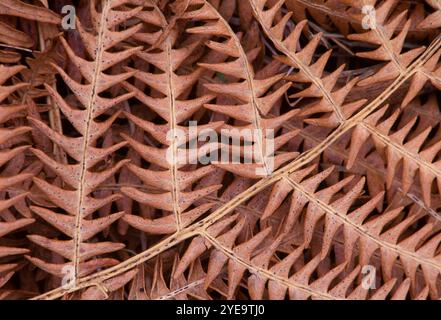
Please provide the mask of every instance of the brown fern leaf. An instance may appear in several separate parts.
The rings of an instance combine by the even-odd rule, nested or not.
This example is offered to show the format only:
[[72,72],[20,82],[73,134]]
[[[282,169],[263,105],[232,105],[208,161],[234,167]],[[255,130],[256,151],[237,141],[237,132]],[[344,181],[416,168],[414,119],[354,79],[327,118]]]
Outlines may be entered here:
[[[268,235],[271,229],[265,229],[250,239],[238,245],[234,245],[237,234],[244,224],[240,222],[231,229],[218,237],[211,235],[208,231],[205,235],[206,242],[215,247],[210,256],[206,280],[206,286],[215,278],[222,274],[223,266],[227,264],[227,273],[224,277],[228,278],[228,299],[237,296],[237,286],[242,282],[242,278],[247,270],[251,273],[246,280],[246,286],[251,299],[268,299],[275,300],[284,299],[288,292],[290,299],[301,300],[310,298],[317,299],[385,299],[390,294],[391,299],[404,299],[409,292],[411,280],[407,278],[400,280],[393,278],[380,285],[372,292],[356,279],[361,272],[362,266],[355,266],[347,271],[347,262],[338,262],[335,267],[327,265],[319,253],[309,260],[304,255],[305,247],[290,248],[289,254],[282,259],[277,258],[276,251],[284,252],[281,248],[282,236],[272,239],[265,244],[261,244],[265,239],[269,240]],[[429,292],[428,288],[424,288],[419,294],[417,298],[425,298]],[[313,272],[320,272],[318,277],[313,276]],[[339,282],[332,285],[338,277]]]
[[[223,127],[229,130],[228,136],[237,141],[243,138],[249,145],[241,149],[241,155],[249,158],[242,163],[236,159],[232,161],[239,162],[235,165],[224,164],[220,161],[215,163],[216,166],[239,175],[250,178],[255,178],[268,175],[287,161],[292,160],[297,154],[285,152],[277,155],[271,154],[280,148],[298,132],[287,132],[275,138],[270,138],[270,133],[280,128],[281,123],[293,117],[299,111],[293,110],[273,118],[266,117],[276,103],[291,85],[287,82],[275,91],[266,92],[284,77],[280,74],[264,79],[256,79],[254,71],[248,59],[253,60],[261,49],[257,47],[249,52],[245,52],[238,37],[219,13],[208,1],[191,1],[192,5],[203,5],[199,8],[185,13],[181,18],[205,23],[201,26],[191,28],[186,31],[193,34],[214,36],[227,39],[222,41],[209,40],[206,44],[212,51],[229,56],[227,62],[217,63],[198,63],[204,68],[227,75],[235,79],[233,83],[206,84],[205,87],[218,95],[224,95],[232,98],[236,101],[236,105],[204,104],[205,108],[224,114],[245,125],[240,126],[236,125]],[[257,132],[257,137],[246,137],[242,130],[247,130]],[[268,147],[269,143],[273,143],[275,148]],[[252,153],[253,149],[258,151]]]
[[[371,85],[377,82],[391,80],[406,72],[406,69],[414,59],[424,51],[424,47],[418,47],[403,53],[403,46],[411,24],[411,19],[406,19],[407,11],[403,11],[396,15],[389,18],[392,8],[396,2],[395,0],[387,0],[375,8],[375,19],[369,26],[371,30],[363,33],[348,35],[349,40],[363,41],[380,46],[373,51],[363,52],[358,52],[357,56],[370,59],[384,61],[389,61],[374,75],[366,78],[360,81],[357,85],[364,86]],[[404,26],[395,37],[395,35],[398,25],[404,21]]]
[[0,299],[125,300],[334,300],[441,300],[441,198],[440,143],[441,35],[439,0],[241,0],[110,0],[88,1],[6,0],[0,3],[0,98]]
[[[151,109],[168,123],[164,125],[158,125],[130,114],[126,113],[127,118],[145,132],[150,134],[166,148],[161,148],[145,145],[124,134],[123,137],[135,151],[139,153],[145,160],[151,163],[151,168],[145,169],[133,164],[128,164],[129,170],[147,185],[155,189],[157,193],[146,193],[131,187],[125,187],[121,190],[125,195],[141,204],[146,205],[172,213],[156,219],[143,218],[135,215],[126,215],[123,220],[136,228],[151,234],[169,234],[180,230],[188,225],[211,208],[209,204],[190,208],[198,199],[215,191],[221,187],[216,185],[196,190],[189,189],[196,181],[213,171],[213,167],[202,167],[196,170],[184,170],[187,159],[182,159],[181,154],[187,151],[182,145],[196,138],[183,123],[201,108],[203,104],[211,100],[213,96],[207,95],[194,99],[187,99],[185,93],[189,91],[202,73],[201,67],[188,74],[180,74],[180,66],[192,53],[197,46],[198,42],[182,48],[174,48],[174,29],[167,38],[158,45],[159,52],[144,51],[137,54],[139,58],[157,68],[160,73],[156,72],[139,71],[134,77],[139,81],[151,87],[164,96],[156,98],[146,94],[131,84],[126,83],[125,87],[133,92],[136,98]],[[158,21],[161,27],[166,31],[168,23],[156,7],[153,11],[143,11],[143,19],[147,21]],[[223,123],[217,122],[196,129],[203,130],[216,129]],[[134,36],[139,39],[147,39],[148,34],[139,34]],[[158,41],[153,39],[152,44]],[[190,159],[191,163],[196,159]]]
[[358,80],[358,78],[354,78],[341,88],[334,91],[335,83],[345,67],[343,64],[329,75],[323,75],[324,69],[331,55],[331,49],[327,52],[316,61],[312,63],[312,57],[317,48],[322,34],[320,33],[314,35],[309,43],[300,50],[298,49],[298,45],[301,33],[307,22],[308,21],[304,20],[296,25],[294,29],[286,37],[284,33],[292,13],[288,12],[278,22],[274,20],[275,15],[285,2],[282,0],[277,2],[274,6],[265,10],[266,0],[250,0],[253,10],[255,16],[261,25],[265,33],[272,41],[278,50],[285,54],[277,59],[288,65],[299,70],[298,74],[287,76],[289,80],[302,83],[311,83],[310,87],[291,96],[297,98],[318,98],[321,100],[317,103],[313,103],[305,107],[300,115],[307,116],[322,113],[326,113],[326,115],[319,118],[315,118],[305,119],[305,122],[321,126],[330,127],[334,127],[342,123],[363,105],[367,101],[361,100],[345,104],[344,100]]
[[[78,19],[77,26],[90,60],[84,59],[76,55],[64,38],[59,38],[69,58],[81,73],[84,83],[75,81],[59,66],[53,65],[76,98],[76,106],[68,102],[50,86],[45,87],[66,118],[78,132],[79,136],[71,137],[58,133],[38,119],[30,118],[31,123],[68,154],[74,163],[60,163],[36,148],[31,151],[64,182],[60,185],[54,184],[40,178],[35,178],[34,182],[53,204],[67,213],[62,213],[55,210],[35,206],[31,208],[38,216],[70,238],[72,240],[57,240],[38,235],[29,236],[31,241],[65,258],[69,262],[58,264],[49,263],[37,258],[28,258],[37,266],[59,278],[67,274],[68,267],[72,269],[70,281],[74,284],[79,277],[95,271],[99,267],[113,265],[116,260],[107,258],[90,259],[103,254],[119,250],[125,246],[121,243],[107,242],[87,242],[98,233],[123,216],[125,212],[119,212],[100,218],[93,217],[95,211],[121,197],[118,193],[102,198],[93,197],[93,193],[98,186],[118,171],[127,161],[121,161],[112,166],[104,167],[101,162],[127,143],[122,142],[106,147],[99,147],[99,140],[106,132],[121,112],[113,107],[135,95],[129,92],[112,98],[103,97],[105,93],[114,86],[133,76],[134,72],[130,72],[110,75],[105,71],[129,57],[141,48],[136,47],[125,50],[114,50],[121,42],[140,30],[141,24],[122,31],[112,31],[120,24],[135,15],[141,9],[125,10],[117,9],[128,2],[124,0],[104,1],[100,12],[96,11],[95,2],[91,2],[91,15],[94,33],[86,31]],[[99,117],[110,113],[105,120],[98,120]]]
[[[314,162],[318,164],[331,164],[340,168],[339,171],[360,176],[366,176],[367,186],[370,194],[376,194],[383,191],[386,185],[387,169],[385,166],[386,162],[378,152],[371,152],[374,148],[368,139],[359,145],[350,141],[352,135],[346,135],[335,143],[322,152],[321,159],[317,158]],[[419,127],[424,128],[436,126],[438,123],[436,115],[440,112],[434,96],[431,96],[426,104],[421,104],[418,99],[414,101],[406,107],[406,111],[400,121],[404,123],[418,117]],[[397,192],[430,212],[434,216],[438,215],[431,210],[437,208],[437,195],[432,193],[430,198],[434,201],[429,208],[422,200],[421,189],[418,184],[411,184],[410,188],[405,192],[402,185],[402,180],[400,175],[395,174],[388,188],[387,197],[389,204],[394,196]],[[316,147],[326,136],[327,132],[323,132],[316,127],[304,128],[299,135],[299,139],[294,143],[302,144],[308,149]],[[351,148],[346,147],[352,145],[358,149],[357,156],[351,158],[352,165],[345,166],[350,157]],[[326,179],[330,182],[337,182],[341,178],[336,170],[335,174]],[[383,203],[379,203],[377,209],[382,211]]]
[[[403,192],[406,193],[414,182],[414,178],[417,172],[419,177],[422,195],[426,204],[430,207],[432,184],[434,179],[440,184],[439,180],[440,174],[438,171],[439,164],[436,158],[441,146],[439,139],[439,133],[435,132],[432,138],[428,135],[432,132],[432,126],[427,126],[423,123],[416,124],[418,117],[406,120],[408,122],[399,121],[401,110],[397,109],[389,116],[385,120],[381,120],[388,109],[387,105],[368,117],[355,128],[352,134],[349,158],[347,163],[347,167],[351,167],[360,149],[361,144],[365,143],[371,136],[378,152],[386,157],[387,169],[386,187],[390,188],[398,166],[402,162],[402,166]],[[432,96],[431,100],[427,103],[437,105],[436,98]],[[397,129],[391,132],[392,127],[398,123],[399,124]]]
[[[344,239],[344,262],[349,264],[354,256],[355,248],[358,247],[358,260],[362,266],[369,264],[373,253],[380,248],[381,255],[381,266],[384,282],[390,281],[393,277],[393,268],[398,258],[402,262],[405,274],[410,278],[412,286],[412,294],[416,294],[416,270],[420,265],[423,271],[426,284],[430,289],[430,294],[435,298],[439,296],[437,285],[437,278],[440,271],[439,255],[436,251],[440,240],[439,227],[433,218],[419,212],[411,212],[406,215],[403,207],[393,208],[388,208],[379,215],[373,215],[376,206],[382,199],[384,193],[379,193],[363,204],[349,211],[361,194],[364,186],[364,178],[355,183],[351,188],[338,197],[339,191],[354,179],[350,176],[326,188],[317,191],[318,187],[332,171],[333,167],[305,179],[315,167],[311,166],[294,173],[274,185],[271,197],[277,200],[267,205],[262,219],[269,217],[277,209],[292,190],[290,210],[282,229],[282,235],[290,232],[295,223],[299,222],[303,224],[304,247],[311,246],[315,229],[322,226],[320,222],[323,218],[323,239],[319,246],[321,259],[325,259],[332,247],[333,239],[342,231]],[[419,219],[428,219],[427,223],[415,230],[414,227]],[[306,213],[302,212],[306,205]],[[413,252],[419,253],[414,256]]]

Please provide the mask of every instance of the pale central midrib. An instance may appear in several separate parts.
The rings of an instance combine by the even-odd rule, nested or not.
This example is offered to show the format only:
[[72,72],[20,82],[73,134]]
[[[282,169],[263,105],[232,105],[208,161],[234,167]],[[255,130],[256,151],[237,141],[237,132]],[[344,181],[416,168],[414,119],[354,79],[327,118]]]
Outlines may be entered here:
[[171,57],[172,50],[170,41],[167,38],[166,43],[167,67],[168,93],[170,109],[170,128],[172,131],[172,137],[173,139],[171,143],[172,151],[172,161],[170,171],[172,182],[172,190],[171,190],[173,206],[173,212],[175,216],[176,224],[176,233],[180,231],[182,227],[181,218],[181,211],[179,201],[179,189],[177,179],[178,171],[177,167],[178,155],[178,147],[176,133],[176,129],[177,125],[176,120],[176,113],[175,98],[173,81],[172,56]]
[[[247,76],[246,80],[251,91],[252,104],[253,108],[253,126],[257,131],[258,138],[256,143],[258,144],[258,149],[260,154],[260,158],[263,163],[264,171],[268,176],[271,172],[269,166],[267,162],[267,157],[266,155],[267,151],[264,147],[264,141],[263,135],[266,134],[262,128],[261,123],[261,117],[257,106],[258,102],[257,98],[255,94],[253,81],[251,78],[251,74],[249,68],[249,64],[245,54],[240,45],[240,52],[243,64],[246,70]],[[254,140],[254,133],[251,138]]]
[[374,29],[375,34],[377,34],[385,49],[388,55],[390,56],[391,60],[398,70],[400,74],[401,75],[405,73],[406,71],[401,65],[399,62],[399,57],[397,57],[395,53],[392,49],[389,42],[390,40],[385,38],[384,34],[382,31],[383,26],[379,26]]
[[167,300],[172,298],[179,294],[187,291],[198,286],[203,284],[204,283],[204,279],[200,279],[187,284],[164,295],[155,298],[155,300]]
[[435,76],[434,72],[429,73],[425,71],[423,71],[424,75],[428,78],[433,82],[437,82],[441,83],[441,76],[439,77]]
[[91,84],[91,92],[90,101],[86,107],[87,113],[86,122],[86,126],[83,137],[83,152],[80,164],[81,169],[80,176],[80,182],[78,190],[78,201],[77,208],[78,210],[76,215],[74,237],[74,258],[73,256],[75,282],[76,284],[80,271],[80,250],[82,239],[82,227],[84,198],[85,196],[84,191],[84,187],[88,165],[88,150],[90,125],[93,120],[93,110],[98,93],[96,90],[97,84],[101,71],[102,61],[102,57],[104,49],[102,42],[103,35],[106,27],[106,17],[110,8],[110,1],[105,0],[101,14],[100,25],[97,41],[97,52],[95,58],[95,72],[94,72]]

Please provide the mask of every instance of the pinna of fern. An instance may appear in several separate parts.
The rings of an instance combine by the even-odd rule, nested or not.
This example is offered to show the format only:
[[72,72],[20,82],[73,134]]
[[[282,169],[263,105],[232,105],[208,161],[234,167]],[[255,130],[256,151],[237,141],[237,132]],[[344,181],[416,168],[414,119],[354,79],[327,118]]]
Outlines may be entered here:
[[[357,126],[352,133],[352,136],[347,167],[351,167],[363,143],[372,137],[375,147],[379,153],[385,157],[387,165],[386,187],[390,188],[398,166],[402,161],[402,168],[403,192],[406,193],[414,182],[417,171],[422,195],[425,203],[429,206],[431,202],[432,186],[433,181],[437,181],[439,190],[439,179],[440,175],[438,167],[439,165],[436,156],[440,149],[439,133],[436,132],[431,136],[432,127],[426,125],[422,122],[417,123],[418,117],[411,118],[405,123],[400,123],[398,129],[391,132],[392,127],[399,121],[400,109],[396,109],[393,113],[384,120],[381,120],[388,109],[387,105],[369,116]],[[433,95],[428,103],[437,105],[436,98]]]
[[[105,93],[114,86],[133,76],[134,72],[109,75],[105,71],[139,51],[141,47],[135,47],[123,50],[115,50],[118,45],[139,30],[142,25],[137,25],[122,31],[111,31],[116,27],[139,12],[141,8],[126,10],[117,9],[129,2],[122,0],[103,1],[101,11],[96,11],[95,0],[90,3],[93,33],[86,31],[81,21],[77,20],[76,25],[90,60],[77,56],[66,41],[62,37],[60,40],[68,57],[80,72],[84,80],[84,84],[74,80],[59,66],[53,65],[77,100],[78,107],[70,105],[59,93],[49,86],[45,86],[52,98],[63,114],[79,134],[76,138],[58,133],[43,122],[35,118],[28,118],[32,124],[68,154],[74,163],[61,163],[37,149],[30,150],[64,182],[60,185],[52,184],[39,177],[33,181],[50,201],[63,211],[36,206],[31,207],[33,212],[70,239],[66,240],[49,239],[41,235],[30,235],[29,239],[37,244],[63,257],[68,262],[60,264],[49,263],[37,257],[27,257],[31,262],[46,271],[60,278],[66,274],[66,266],[72,268],[72,284],[80,277],[93,272],[100,267],[113,265],[118,262],[112,258],[94,258],[107,253],[117,251],[124,247],[122,243],[106,242],[87,242],[115,221],[122,217],[125,212],[120,212],[94,219],[94,212],[121,197],[117,193],[104,198],[94,198],[93,193],[100,184],[113,175],[127,162],[123,160],[109,167],[98,167],[103,160],[127,143],[121,142],[105,148],[99,146],[99,140],[107,131],[120,113],[118,109],[119,104],[135,95],[131,93],[124,93],[112,98],[103,97]],[[111,114],[103,121],[97,118],[104,114]]]
[[271,40],[277,49],[281,51],[283,55],[277,57],[278,60],[294,68],[300,70],[295,74],[285,77],[291,81],[308,84],[311,83],[309,87],[290,96],[296,98],[318,98],[320,102],[314,102],[304,107],[300,115],[307,117],[317,114],[326,113],[319,118],[306,118],[304,121],[308,123],[320,126],[333,128],[342,123],[365,104],[366,100],[362,99],[349,103],[344,103],[346,97],[358,81],[358,78],[354,78],[341,88],[334,88],[340,75],[346,66],[340,65],[336,70],[326,76],[323,72],[333,50],[329,50],[313,63],[312,57],[318,46],[322,35],[321,33],[315,34],[307,44],[299,50],[299,41],[301,34],[307,23],[306,19],[300,22],[285,36],[285,31],[292,15],[291,11],[287,13],[278,21],[275,20],[276,14],[284,4],[283,0],[279,1],[270,8],[266,9],[267,0],[250,0],[254,16],[260,23],[265,33]]
[[[333,239],[339,232],[343,231],[344,239],[344,260],[349,263],[357,245],[360,264],[364,265],[368,264],[374,252],[379,249],[381,253],[381,268],[385,282],[393,278],[393,269],[398,257],[403,264],[405,273],[411,279],[411,283],[414,287],[416,283],[416,269],[421,265],[426,283],[430,289],[432,297],[438,297],[439,293],[437,278],[440,270],[439,265],[439,254],[435,251],[439,244],[439,229],[434,218],[421,213],[405,215],[402,207],[394,208],[387,208],[378,216],[373,215],[373,211],[378,203],[384,197],[382,193],[377,194],[362,206],[348,212],[351,205],[359,195],[364,185],[364,179],[359,180],[351,190],[335,200],[336,194],[342,187],[351,181],[354,177],[348,177],[329,187],[316,191],[319,185],[332,171],[332,167],[308,179],[304,179],[314,167],[309,167],[292,174],[286,179],[279,182],[273,187],[272,196],[278,201],[268,204],[263,217],[269,217],[289,193],[293,189],[291,205],[284,229],[287,233],[297,220],[301,218],[304,222],[304,243],[307,247],[312,238],[313,232],[321,218],[325,218],[323,241],[320,245],[322,258],[326,257]],[[411,227],[420,219],[428,219],[429,222],[422,227],[409,233]],[[415,250],[421,253],[418,258],[410,254]],[[302,208],[308,203],[306,212],[303,217]],[[413,293],[421,288],[412,287]],[[408,236],[403,239],[405,232]]]
[[[268,117],[269,113],[276,103],[284,94],[291,84],[286,83],[274,90],[269,90],[282,79],[283,74],[279,74],[263,79],[256,79],[254,70],[249,61],[254,59],[260,50],[259,46],[246,53],[239,38],[215,8],[208,1],[191,1],[191,5],[199,5],[193,10],[189,10],[182,15],[183,20],[203,22],[203,26],[188,28],[187,33],[215,37],[226,40],[211,40],[206,42],[206,46],[217,53],[227,55],[227,61],[219,63],[199,63],[203,68],[230,76],[234,82],[228,83],[210,83],[204,85],[208,90],[218,95],[224,95],[232,98],[236,103],[235,105],[205,104],[204,108],[223,114],[236,120],[236,123],[243,123],[246,125],[226,125],[222,127],[228,130],[228,135],[233,139],[240,139],[242,130],[255,130],[259,136],[251,138],[243,138],[252,145],[243,147],[241,154],[245,157],[251,157],[252,163],[238,163],[233,165],[225,164],[219,161],[214,163],[217,167],[248,178],[257,178],[269,175],[284,163],[295,158],[296,152],[280,152],[280,154],[273,154],[298,133],[295,131],[287,132],[275,137],[270,137],[268,132],[277,131],[283,123],[296,115],[299,111],[294,109],[274,117]],[[274,146],[272,149],[268,146],[270,138]],[[258,152],[251,152],[252,148]]]
[[[197,200],[219,189],[221,185],[215,185],[196,190],[191,190],[191,186],[204,176],[212,172],[214,168],[210,166],[204,166],[194,170],[189,170],[187,162],[193,163],[195,159],[183,159],[179,156],[186,149],[182,147],[190,140],[196,139],[184,123],[207,102],[212,99],[213,95],[205,95],[195,99],[187,98],[189,92],[202,72],[202,68],[198,68],[187,74],[181,74],[180,69],[182,63],[191,55],[198,45],[198,41],[183,48],[175,48],[174,44],[177,37],[176,30],[172,30],[164,40],[159,42],[162,33],[138,33],[133,36],[151,45],[156,45],[155,51],[148,49],[142,52],[136,53],[138,58],[155,68],[157,72],[151,72],[140,70],[135,75],[136,80],[152,88],[152,93],[149,95],[127,82],[123,85],[134,94],[136,98],[166,121],[166,124],[159,125],[126,112],[126,118],[137,126],[154,137],[163,147],[149,146],[138,141],[125,134],[121,134],[129,145],[146,161],[150,162],[150,168],[145,168],[132,164],[127,165],[128,169],[149,187],[155,189],[157,193],[148,193],[132,187],[123,187],[121,190],[123,194],[141,204],[150,206],[156,209],[164,210],[166,214],[162,217],[155,219],[144,218],[129,214],[122,219],[132,226],[145,232],[153,234],[171,234],[187,226],[211,208],[210,204],[192,207]],[[154,24],[165,33],[167,29],[167,21],[157,7],[153,5],[153,11],[144,11],[140,17],[146,23]],[[216,130],[223,122],[216,122],[197,127],[198,130]],[[204,146],[212,150],[217,148],[217,142]],[[178,131],[185,133],[184,140],[178,135]],[[154,97],[155,92],[161,93],[162,97]],[[195,153],[197,157],[204,149]]]

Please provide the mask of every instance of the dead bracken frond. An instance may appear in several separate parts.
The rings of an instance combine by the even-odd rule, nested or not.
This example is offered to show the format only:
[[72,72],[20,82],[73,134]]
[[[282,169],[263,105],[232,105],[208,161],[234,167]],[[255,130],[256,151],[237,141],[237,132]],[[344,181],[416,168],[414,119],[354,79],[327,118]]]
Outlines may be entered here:
[[438,300],[441,294],[441,1],[354,0],[134,0],[46,1],[1,0],[0,11],[0,299],[106,299],[113,300],[224,299],[261,300],[299,299]]

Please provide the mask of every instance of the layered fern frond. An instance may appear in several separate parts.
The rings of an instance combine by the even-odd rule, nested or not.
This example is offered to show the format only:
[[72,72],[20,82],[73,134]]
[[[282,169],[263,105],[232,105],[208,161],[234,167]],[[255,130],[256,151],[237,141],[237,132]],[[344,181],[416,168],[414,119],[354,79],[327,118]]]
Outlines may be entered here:
[[125,300],[344,300],[439,300],[441,296],[441,139],[440,127],[441,51],[440,1],[352,0],[140,0],[44,1],[5,0],[0,3],[0,299]]

